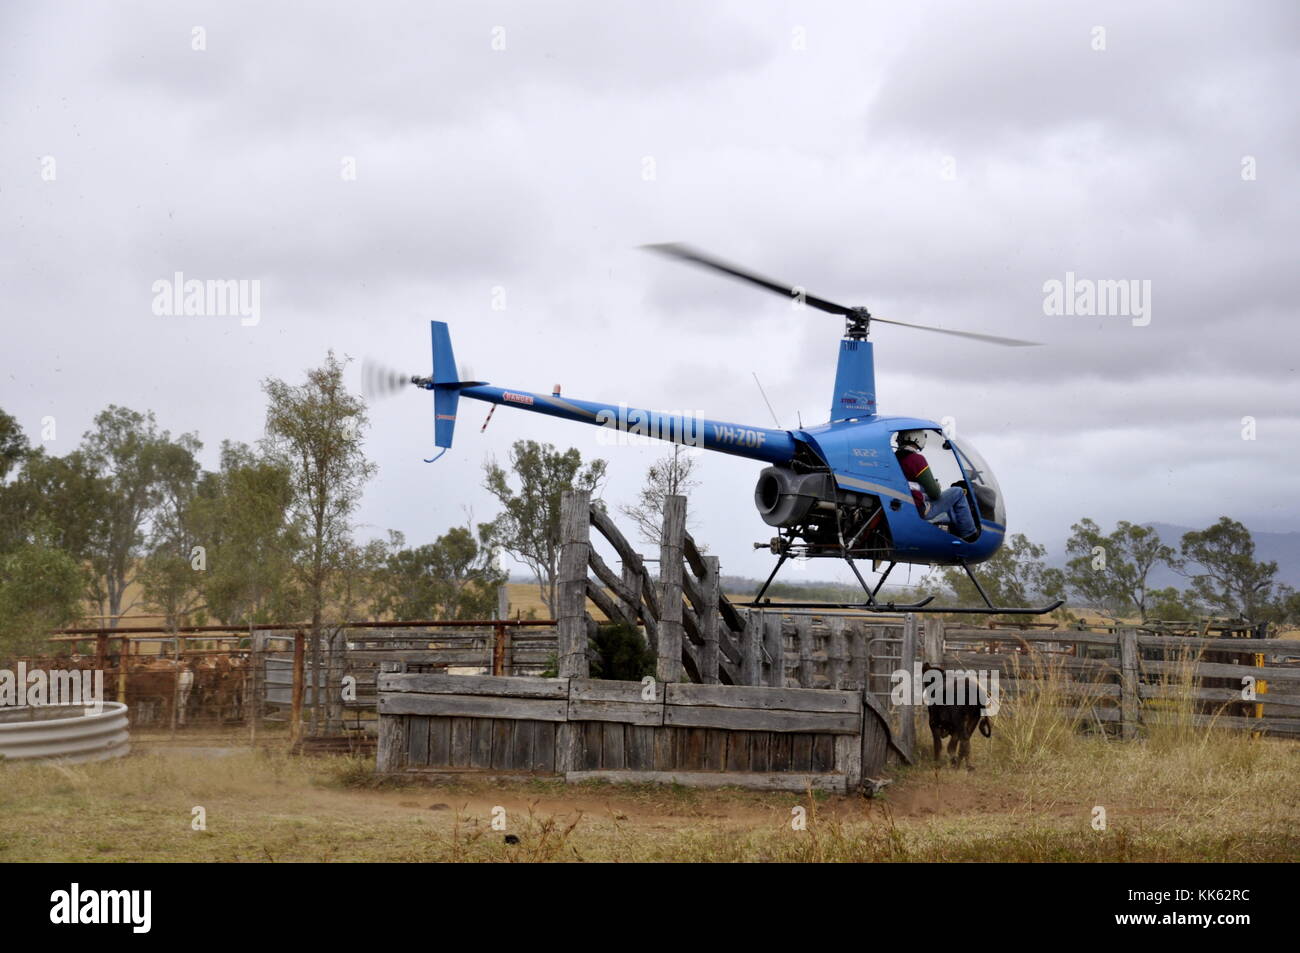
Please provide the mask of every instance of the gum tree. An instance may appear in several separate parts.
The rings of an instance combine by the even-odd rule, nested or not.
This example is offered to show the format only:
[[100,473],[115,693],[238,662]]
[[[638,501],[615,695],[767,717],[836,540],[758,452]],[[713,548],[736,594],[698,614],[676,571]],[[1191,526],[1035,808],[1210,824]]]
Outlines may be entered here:
[[[493,460],[485,464],[485,487],[500,503],[503,512],[491,523],[483,542],[498,547],[532,569],[543,602],[553,616],[556,608],[556,591],[560,543],[561,495],[568,489],[596,491],[605,478],[607,462],[599,458],[585,463],[577,449],[558,451],[552,444],[521,439],[511,447],[508,471]],[[512,474],[519,483],[518,491],[510,484]]]
[[1094,521],[1086,518],[1074,525],[1066,547],[1068,558],[1066,580],[1069,587],[1083,602],[1114,619],[1134,612],[1143,622],[1149,618],[1153,595],[1149,585],[1150,572],[1161,563],[1177,569],[1180,564],[1176,550],[1162,542],[1156,529],[1122,521],[1118,522],[1114,531],[1105,535]]
[[668,497],[675,495],[686,495],[700,483],[694,476],[699,459],[687,448],[675,443],[671,452],[652,463],[647,470],[645,481],[634,504],[620,506],[620,511],[636,524],[643,539],[656,547],[661,543],[665,504]]
[[[75,468],[63,468],[59,489],[73,506],[89,507],[89,551],[94,585],[103,587],[94,593],[102,612],[110,616],[112,626],[135,602],[123,605],[128,587],[134,582],[144,553],[147,535],[165,497],[166,482],[178,473],[197,469],[192,460],[193,451],[199,446],[196,436],[186,434],[174,442],[167,431],[159,431],[152,411],[144,414],[112,404],[94,418],[94,429],[85,433],[79,459],[73,461]],[[51,514],[52,521],[63,522],[63,517]]]
[[[351,545],[351,515],[359,503],[364,485],[377,469],[365,456],[361,437],[368,423],[364,401],[348,392],[342,379],[347,360],[340,361],[331,350],[322,366],[308,370],[303,384],[293,385],[272,377],[262,383],[268,399],[264,444],[269,456],[286,466],[290,479],[292,516],[300,543],[296,567],[311,620],[313,672],[321,672],[321,640],[329,574]],[[319,730],[320,707],[313,705],[312,732]],[[334,655],[334,638],[329,649]]]
[[1180,549],[1187,563],[1200,570],[1191,574],[1194,593],[1198,599],[1212,609],[1253,621],[1260,621],[1270,611],[1278,566],[1275,562],[1256,562],[1255,545],[1250,532],[1243,524],[1224,516],[1215,524],[1203,530],[1189,532],[1182,537]]

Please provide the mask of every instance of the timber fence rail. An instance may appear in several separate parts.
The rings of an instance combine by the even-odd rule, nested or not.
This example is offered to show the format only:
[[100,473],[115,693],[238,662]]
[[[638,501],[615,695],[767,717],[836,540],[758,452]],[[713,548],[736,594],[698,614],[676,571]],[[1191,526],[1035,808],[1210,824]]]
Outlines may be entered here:
[[924,659],[947,668],[997,671],[1002,697],[1010,699],[1041,688],[1044,677],[1054,678],[1056,692],[1064,688],[1070,713],[1112,728],[1131,738],[1158,720],[1184,718],[1197,725],[1215,725],[1281,735],[1300,735],[1300,641],[1271,638],[1205,638],[1170,635],[1134,627],[1119,627],[1109,631],[1070,629],[984,629],[930,619],[924,641]]
[[884,766],[888,740],[878,717],[859,692],[674,683],[613,681],[578,678],[537,678],[385,673],[379,677],[380,732],[376,769],[383,774],[446,775],[470,771],[500,775],[537,774],[579,781],[667,782],[706,787],[737,785],[756,789],[802,791],[811,788],[847,793]]

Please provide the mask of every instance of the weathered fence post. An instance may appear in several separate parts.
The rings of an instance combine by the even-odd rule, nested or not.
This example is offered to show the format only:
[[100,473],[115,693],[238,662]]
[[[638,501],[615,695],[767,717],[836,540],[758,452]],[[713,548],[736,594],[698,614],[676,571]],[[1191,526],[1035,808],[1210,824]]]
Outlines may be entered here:
[[[408,748],[409,721],[407,715],[381,715],[379,718],[376,767],[377,772],[381,774],[394,772],[405,766]],[[400,662],[380,661],[379,674],[401,671],[404,667]],[[295,690],[298,683],[295,679]]]
[[262,657],[264,634],[258,631],[250,623],[249,675],[246,692],[245,704],[250,733],[250,744],[256,746],[258,724],[260,717],[261,682],[262,674],[259,670],[264,664]]
[[829,688],[838,690],[845,689],[847,653],[845,633],[846,619],[839,614],[829,618],[829,632],[827,656],[828,660],[827,670]]
[[341,731],[343,713],[341,692],[335,689],[336,681],[341,681],[340,643],[346,645],[346,631],[340,622],[325,638],[325,677],[323,687],[319,688],[325,699],[325,719],[324,734],[329,736]]
[[181,645],[179,635],[174,638],[174,657],[175,665],[174,672],[170,730],[173,737],[176,733],[179,715],[181,667]]
[[1125,628],[1119,631],[1120,679],[1121,696],[1120,705],[1121,733],[1124,738],[1130,739],[1136,736],[1139,719],[1140,700],[1139,693],[1137,633],[1135,629]]
[[[640,555],[634,553],[622,556],[621,581],[632,598],[623,603],[631,619],[636,620],[644,615],[642,608],[643,564]],[[647,635],[651,636],[652,631],[651,626],[647,625]],[[649,639],[653,644],[653,636]]]
[[[918,621],[915,614],[909,612],[905,617],[903,628],[899,667],[911,677],[918,655]],[[914,757],[916,704],[921,700],[913,698],[914,705],[904,705],[900,707],[899,736],[900,746],[910,758]]]
[[[587,678],[590,672],[588,654],[588,617],[586,611],[588,572],[591,549],[590,538],[591,516],[590,492],[571,490],[562,495],[561,524],[561,547],[557,600],[557,675],[562,678]],[[556,771],[562,776],[581,767],[582,723],[564,721],[556,726]]]
[[762,685],[762,663],[764,620],[762,610],[751,608],[745,612],[745,628],[743,633],[741,649],[742,653],[742,663],[741,680],[744,685]]
[[682,653],[684,636],[682,583],[686,513],[686,497],[678,495],[669,495],[665,500],[663,529],[661,538],[659,572],[660,586],[660,617],[658,627],[657,652],[657,676],[660,681],[666,683],[683,681]]
[[130,657],[131,641],[125,636],[120,640],[119,663],[116,701],[126,703],[127,699],[128,669]]
[[795,616],[795,627],[799,660],[797,671],[799,686],[803,688],[812,688],[814,680],[813,636],[811,616],[805,614]]
[[[506,661],[507,653],[507,627],[499,623],[495,628],[491,670],[493,675],[505,675],[509,674]],[[509,600],[508,589],[504,584],[498,587],[498,599],[496,619],[500,622],[507,619],[509,614]]]
[[943,624],[942,620],[932,617],[927,617],[924,621],[924,639],[923,658],[924,662],[936,666],[942,667],[943,661],[944,643]]
[[571,677],[586,678],[589,674],[587,651],[586,603],[587,571],[590,549],[590,492],[571,490],[563,493],[561,513],[561,547],[557,599],[558,676],[566,678]]
[[769,615],[764,613],[763,641],[769,660],[768,685],[780,688],[785,687],[785,647],[782,616],[779,611]]
[[866,624],[864,620],[852,620],[849,630],[850,676],[858,689],[870,692],[872,688],[870,677],[870,643],[876,632],[875,628]]
[[321,624],[319,618],[314,618],[311,630],[310,664],[311,672],[311,717],[309,731],[310,737],[316,737],[320,732],[321,719],[319,682],[322,665],[322,654]]
[[720,561],[718,556],[707,555],[702,557],[705,567],[705,575],[700,584],[702,602],[700,622],[702,631],[703,646],[700,657],[700,673],[701,681],[706,684],[719,684],[719,630],[721,619],[719,608],[720,586]]
[[294,633],[293,680],[291,702],[291,717],[290,740],[292,746],[301,740],[303,697],[305,677],[305,655],[304,632],[300,629]]

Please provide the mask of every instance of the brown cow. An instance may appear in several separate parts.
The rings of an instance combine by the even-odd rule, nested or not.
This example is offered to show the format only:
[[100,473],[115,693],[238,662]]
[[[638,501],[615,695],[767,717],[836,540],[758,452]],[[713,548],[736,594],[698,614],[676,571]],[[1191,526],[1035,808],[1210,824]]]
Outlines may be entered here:
[[189,661],[154,657],[134,659],[127,677],[127,701],[138,724],[155,722],[154,713],[159,724],[170,725],[172,718],[173,701],[175,703],[177,725],[184,725],[194,681],[194,675]]
[[240,656],[212,655],[199,657],[195,662],[194,708],[205,716],[213,718],[219,723],[242,719],[247,669],[247,659]]

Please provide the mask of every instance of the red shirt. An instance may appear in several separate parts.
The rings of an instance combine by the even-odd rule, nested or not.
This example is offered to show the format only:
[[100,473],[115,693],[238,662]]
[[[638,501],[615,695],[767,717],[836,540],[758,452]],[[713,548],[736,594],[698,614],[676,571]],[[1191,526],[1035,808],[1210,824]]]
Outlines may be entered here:
[[927,496],[917,479],[928,470],[928,463],[923,455],[914,451],[900,450],[896,455],[903,472],[909,483],[909,488],[919,511],[923,514],[927,507]]

